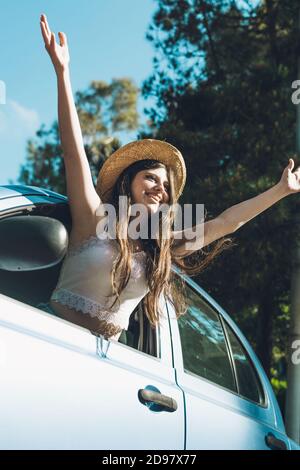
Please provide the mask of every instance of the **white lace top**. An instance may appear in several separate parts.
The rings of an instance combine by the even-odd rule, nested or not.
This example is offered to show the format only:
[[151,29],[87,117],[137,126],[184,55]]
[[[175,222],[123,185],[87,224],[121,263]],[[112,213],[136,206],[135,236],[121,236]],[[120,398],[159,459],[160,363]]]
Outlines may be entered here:
[[146,280],[145,271],[145,259],[146,255],[144,251],[132,253],[132,260],[131,275],[127,285],[120,295],[120,298],[111,309],[110,307],[115,297],[104,297],[112,294],[110,276],[113,262],[118,252],[118,245],[116,240],[110,239],[101,239],[96,236],[92,236],[74,248],[69,248],[62,266],[57,286],[52,294],[51,299],[83,313],[88,314],[101,320],[110,325],[113,332],[128,328],[130,314],[149,290]]

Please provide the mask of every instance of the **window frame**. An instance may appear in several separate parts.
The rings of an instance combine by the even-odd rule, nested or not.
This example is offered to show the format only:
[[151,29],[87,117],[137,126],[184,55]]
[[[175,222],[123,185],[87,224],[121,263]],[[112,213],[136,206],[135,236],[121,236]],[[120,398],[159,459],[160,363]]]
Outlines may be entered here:
[[[193,286],[187,285],[195,294],[200,297],[201,301],[204,301],[213,311],[216,315],[220,323],[221,328],[223,333],[227,356],[229,364],[232,374],[233,382],[236,390],[235,391],[219,384],[218,383],[208,379],[205,377],[190,371],[184,367],[184,363],[183,350],[182,353],[182,361],[184,373],[194,376],[195,378],[199,378],[206,381],[212,385],[220,388],[227,391],[227,392],[232,393],[237,395],[238,389],[237,378],[231,348],[229,348],[228,339],[227,335],[225,333],[224,328],[221,317],[218,311],[216,311],[208,301],[203,296],[199,295],[199,292]],[[180,339],[181,339],[179,324],[178,326]]]
[[[240,339],[235,332],[220,314],[220,322],[221,320],[223,330],[227,340],[232,362],[234,371],[237,388],[237,393],[240,398],[248,401],[256,405],[266,408],[267,404],[266,393],[262,382],[260,378],[256,368],[247,350]],[[260,400],[260,402],[255,401],[245,396],[240,393],[240,388],[238,375],[237,371],[230,339],[228,333],[227,328],[231,330],[231,332],[236,338],[236,340],[240,345],[253,371],[259,386],[258,387],[258,393]]]
[[[229,393],[256,406],[266,410],[270,407],[271,400],[269,394],[269,392],[264,379],[256,366],[255,361],[256,358],[252,358],[251,350],[249,353],[249,346],[251,349],[251,345],[247,346],[247,340],[237,326],[233,320],[221,306],[202,288],[192,279],[184,273],[179,270],[180,269],[173,265],[173,270],[182,278],[188,288],[192,289],[194,293],[198,296],[217,314],[221,324],[226,344],[227,351],[234,378],[235,383],[237,387],[237,391],[234,391],[220,385],[201,376],[188,371],[184,368],[183,351],[182,352],[181,338],[178,323],[177,326],[178,332],[177,332],[180,343],[180,350],[174,351],[175,359],[175,364],[181,363],[183,372],[200,380],[205,381],[212,386]],[[231,346],[226,329],[226,324],[230,327],[234,335],[238,338],[239,342],[244,350],[251,365],[254,370],[256,377],[261,387],[264,401],[259,403],[241,395],[238,393],[238,379]],[[264,371],[260,363],[258,364],[264,373]],[[169,314],[170,316],[170,307],[168,307]],[[172,310],[175,315],[175,313],[173,306]],[[172,335],[174,332],[173,328]]]

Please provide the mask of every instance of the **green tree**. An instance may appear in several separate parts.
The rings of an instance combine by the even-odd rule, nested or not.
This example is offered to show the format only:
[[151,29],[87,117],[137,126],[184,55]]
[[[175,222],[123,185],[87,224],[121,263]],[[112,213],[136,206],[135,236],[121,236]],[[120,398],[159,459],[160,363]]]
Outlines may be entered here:
[[[137,111],[137,105],[138,89],[130,78],[114,79],[109,85],[103,81],[92,81],[87,90],[79,91],[75,94],[75,101],[81,125],[84,143],[94,182],[96,184],[97,176],[104,160],[122,144],[116,134],[125,131],[131,131],[137,128],[139,124],[139,119]],[[41,186],[66,195],[65,172],[59,135],[58,124],[56,120],[49,130],[43,124],[36,134],[36,138],[28,140],[25,163],[21,167],[18,182],[24,184]]]
[[[147,35],[155,48],[154,73],[143,83],[143,97],[156,97],[156,105],[146,111],[152,123],[152,135],[171,142],[183,151],[188,171],[187,183],[181,203],[204,203],[209,217],[217,215],[228,207],[258,194],[279,181],[282,172],[295,148],[295,109],[291,101],[291,84],[296,78],[298,38],[297,34],[298,2],[294,0],[264,0],[254,7],[251,2],[196,0],[157,0],[158,5]],[[285,375],[282,359],[285,352],[289,319],[289,298],[291,267],[290,241],[298,230],[293,224],[294,215],[299,209],[299,195],[285,199],[241,228],[233,237],[238,245],[221,256],[197,279],[232,315],[251,340],[269,376],[277,376],[278,383]]]

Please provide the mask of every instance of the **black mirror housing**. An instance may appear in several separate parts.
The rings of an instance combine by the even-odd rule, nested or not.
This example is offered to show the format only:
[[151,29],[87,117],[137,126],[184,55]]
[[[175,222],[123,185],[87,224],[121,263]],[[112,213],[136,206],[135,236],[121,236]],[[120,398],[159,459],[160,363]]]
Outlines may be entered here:
[[69,240],[68,233],[63,223],[56,219],[42,216],[13,216],[0,220],[0,269],[8,271],[30,271],[49,268],[59,263],[63,258],[67,251]]

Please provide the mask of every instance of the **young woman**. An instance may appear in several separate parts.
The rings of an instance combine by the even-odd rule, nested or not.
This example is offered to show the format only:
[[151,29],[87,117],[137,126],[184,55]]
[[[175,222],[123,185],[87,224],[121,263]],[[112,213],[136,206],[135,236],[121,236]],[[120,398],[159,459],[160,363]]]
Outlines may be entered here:
[[[178,315],[185,312],[183,298],[170,267],[173,263],[189,274],[198,273],[219,253],[230,245],[231,239],[225,237],[287,195],[300,191],[300,166],[293,172],[294,162],[291,158],[278,183],[260,195],[231,207],[214,219],[203,223],[199,230],[195,227],[182,231],[174,231],[174,207],[183,190],[186,177],[185,163],[179,150],[169,143],[153,139],[146,139],[129,143],[116,151],[106,160],[99,174],[96,189],[93,184],[71,88],[69,66],[70,60],[66,34],[59,32],[59,45],[49,27],[46,16],[42,15],[40,21],[41,30],[46,49],[52,61],[57,77],[59,127],[66,173],[67,191],[72,219],[69,249],[61,270],[60,277],[46,310],[88,329],[95,334],[101,334],[107,338],[117,340],[123,329],[127,329],[130,315],[143,298],[144,310],[152,326],[156,325],[160,319],[159,300],[161,294],[165,294],[176,304]],[[151,233],[151,222],[146,230],[148,236],[136,239],[130,233],[131,223],[138,217],[133,215],[133,208],[136,204],[145,209],[145,216],[139,220],[139,228],[152,221],[161,209],[165,208],[156,230]],[[109,203],[115,210],[115,237],[102,237],[109,222],[109,215],[105,215],[104,207]],[[200,260],[203,247],[218,240],[211,252]]]

